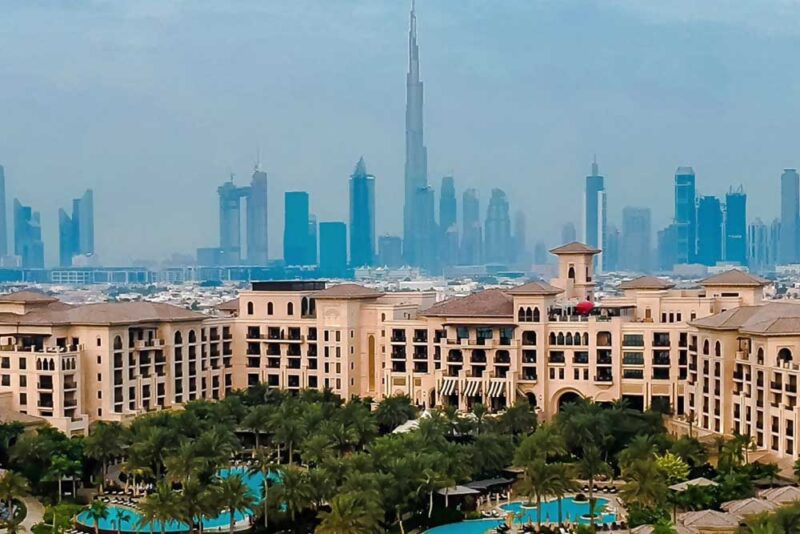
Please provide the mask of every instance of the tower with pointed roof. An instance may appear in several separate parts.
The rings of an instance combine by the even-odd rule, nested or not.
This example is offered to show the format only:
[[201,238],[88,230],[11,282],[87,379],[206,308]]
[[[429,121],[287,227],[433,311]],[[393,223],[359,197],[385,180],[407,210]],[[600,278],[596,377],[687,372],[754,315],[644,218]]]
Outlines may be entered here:
[[362,156],[358,161],[353,173],[350,178],[349,188],[350,198],[350,263],[355,267],[370,266],[374,264],[375,258],[375,180],[374,176],[368,174],[364,159]]
[[550,252],[558,257],[558,276],[551,281],[552,285],[564,290],[563,297],[568,300],[593,300],[593,295],[595,284],[593,280],[593,259],[601,250],[591,247],[579,242],[574,242],[552,249]]
[[[595,156],[592,163],[590,175],[586,177],[584,211],[584,242],[591,247],[596,247],[602,250],[605,246],[607,232],[606,203],[606,195],[603,176],[599,174],[599,167]],[[601,254],[596,265],[599,271],[603,269]]]

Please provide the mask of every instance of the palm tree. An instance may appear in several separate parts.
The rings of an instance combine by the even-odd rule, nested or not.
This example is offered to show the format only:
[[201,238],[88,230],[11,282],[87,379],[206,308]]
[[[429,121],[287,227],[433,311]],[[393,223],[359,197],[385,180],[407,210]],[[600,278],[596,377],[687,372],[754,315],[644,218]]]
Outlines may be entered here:
[[231,475],[221,481],[219,488],[219,498],[229,512],[230,516],[229,533],[233,534],[235,526],[235,516],[236,512],[245,514],[251,511],[257,502],[256,498],[251,492],[247,485],[239,475]]
[[221,500],[219,490],[219,484],[215,481],[209,484],[194,480],[183,486],[180,496],[180,506],[182,513],[182,520],[191,527],[196,527],[201,534],[204,528],[204,519],[216,517],[222,512]]
[[376,411],[376,418],[378,423],[384,432],[388,433],[407,421],[416,417],[416,411],[409,396],[402,395],[397,396],[387,397],[380,402]]
[[537,524],[540,531],[542,522],[541,503],[543,497],[553,494],[557,491],[555,479],[555,473],[551,466],[545,463],[543,459],[537,458],[525,468],[522,484],[522,490],[528,497],[529,504],[535,497],[537,514]]
[[279,469],[281,484],[276,486],[275,490],[278,500],[284,504],[290,515],[292,523],[294,523],[297,515],[307,508],[310,503],[311,497],[311,491],[307,479],[307,473],[299,468],[289,465]]
[[577,469],[579,475],[588,481],[589,495],[589,512],[592,531],[596,533],[596,526],[594,521],[595,513],[594,480],[601,475],[609,475],[611,472],[610,466],[604,461],[599,449],[594,444],[588,444],[583,447],[582,456],[576,465]]
[[573,469],[571,465],[563,463],[557,463],[551,465],[553,479],[552,482],[552,494],[557,498],[558,514],[558,518],[559,526],[561,526],[563,518],[562,509],[562,501],[566,494],[577,491],[581,488],[574,478]]
[[108,463],[112,460],[122,456],[127,443],[127,434],[123,426],[117,422],[111,422],[99,421],[93,426],[91,431],[84,441],[84,453],[88,457],[101,462],[102,468],[102,479],[100,485],[101,493],[108,475]]
[[203,458],[198,455],[195,445],[187,440],[181,443],[178,449],[164,459],[164,464],[167,471],[169,480],[185,484],[190,482],[191,478],[206,466]]
[[539,458],[547,459],[562,455],[567,452],[563,436],[557,427],[551,424],[543,424],[537,428],[534,433],[524,438],[517,449],[515,454],[514,463],[520,466],[524,466]]
[[0,500],[4,501],[9,511],[9,518],[13,520],[15,513],[14,500],[22,497],[28,494],[30,490],[28,480],[21,475],[12,471],[8,470],[0,477]]
[[278,443],[287,447],[288,451],[288,463],[293,463],[293,455],[294,445],[301,442],[305,434],[305,428],[302,421],[299,416],[299,411],[292,402],[285,401],[280,406],[273,414],[271,424],[275,430],[274,436],[274,440]]
[[626,448],[621,451],[618,455],[619,464],[623,469],[632,464],[638,461],[652,460],[656,452],[656,445],[652,436],[646,435],[636,435],[628,444]]
[[383,512],[377,502],[377,497],[363,493],[351,493],[336,495],[330,503],[330,511],[319,512],[318,518],[322,521],[315,531],[318,534],[374,534],[382,531],[380,527],[380,520]]
[[56,455],[51,460],[50,466],[46,474],[46,479],[57,481],[58,487],[58,502],[61,502],[63,493],[62,487],[64,478],[68,476],[73,477],[73,498],[75,485],[74,476],[80,472],[80,462],[61,455]]
[[260,447],[260,434],[267,431],[271,428],[272,407],[265,405],[257,405],[251,409],[249,413],[245,417],[242,422],[242,426],[252,431],[254,435],[255,443],[254,451]]
[[476,433],[479,435],[486,421],[486,416],[488,415],[489,411],[487,407],[481,403],[476,403],[472,408],[472,414],[475,418],[476,428]]
[[158,521],[160,525],[161,534],[165,534],[166,530],[166,526],[169,521],[178,521],[182,519],[184,515],[181,502],[178,496],[166,482],[162,481],[157,484],[155,492],[149,495],[140,501],[139,506],[142,516],[140,520],[140,529],[149,521],[151,533],[154,527],[154,522]]
[[133,456],[129,454],[129,456],[121,466],[121,471],[126,474],[125,491],[132,484],[134,495],[138,495],[137,480],[140,480],[153,474],[152,469],[142,463],[138,456]]
[[626,482],[621,491],[621,497],[629,504],[637,504],[643,507],[655,507],[663,503],[667,494],[667,487],[661,472],[655,462],[651,460],[638,460],[631,465],[622,473]]
[[262,500],[264,519],[264,528],[268,529],[268,505],[269,477],[271,470],[278,465],[275,459],[274,451],[264,448],[260,448],[255,451],[255,455],[253,459],[253,465],[250,471],[252,473],[260,473],[263,478],[263,485]]
[[420,482],[418,492],[423,491],[428,494],[428,520],[432,517],[434,499],[433,498],[435,491],[455,484],[455,480],[439,468],[441,465],[438,454],[430,460],[430,465],[423,470],[420,476]]
[[108,517],[109,512],[107,504],[103,502],[98,500],[94,500],[87,510],[87,513],[92,520],[94,525],[95,534],[99,534],[99,521]]
[[[116,533],[120,534],[122,529],[122,523],[130,520],[132,516],[125,508],[119,507],[114,508],[114,518],[112,522],[116,527]],[[53,510],[54,514],[55,517],[55,510]],[[54,521],[55,524],[55,518]]]

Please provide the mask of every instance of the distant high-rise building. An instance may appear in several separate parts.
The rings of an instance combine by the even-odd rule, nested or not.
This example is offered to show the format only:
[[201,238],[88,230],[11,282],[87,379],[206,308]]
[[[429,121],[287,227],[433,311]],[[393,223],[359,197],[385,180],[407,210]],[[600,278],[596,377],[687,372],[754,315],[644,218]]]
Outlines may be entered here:
[[309,233],[309,196],[307,192],[299,191],[285,192],[284,234],[283,239],[284,259],[285,265],[308,265],[310,244]]
[[245,187],[237,187],[233,182],[233,175],[230,180],[218,188],[219,202],[220,248],[220,257],[223,264],[230,265],[236,265],[241,264],[241,198],[247,196],[249,189]]
[[482,263],[483,259],[483,235],[480,212],[480,205],[478,193],[475,189],[469,189],[465,190],[462,196],[462,227],[461,250],[461,263],[467,265],[477,265]]
[[[607,229],[606,210],[606,196],[603,176],[599,175],[599,169],[595,158],[592,164],[591,175],[586,177],[584,206],[584,241],[588,246],[597,248],[602,250],[606,248],[605,242]],[[603,257],[607,254],[604,251],[597,255],[597,271],[605,270]]]
[[723,223],[722,207],[719,198],[712,196],[702,196],[698,202],[697,217],[697,249],[696,260],[703,265],[712,266],[717,264],[723,257],[722,253],[723,235],[722,231]]
[[6,195],[5,180],[4,167],[0,164],[0,257],[8,256],[8,240],[7,217],[6,209],[7,211]]
[[313,265],[318,264],[318,227],[316,215],[310,213],[308,221],[308,238],[305,265]]
[[496,188],[492,190],[487,210],[484,238],[485,244],[485,258],[487,263],[497,263],[504,264],[510,260],[511,237],[511,223],[509,213],[509,205],[506,194],[503,190]]
[[403,264],[402,247],[402,240],[399,236],[387,235],[383,235],[378,238],[378,263],[380,266],[393,267],[398,267]]
[[620,263],[622,268],[638,272],[648,272],[651,268],[651,255],[652,251],[651,236],[652,232],[651,225],[651,212],[650,208],[632,207],[624,207],[622,213],[622,227]]
[[659,231],[657,237],[657,251],[658,269],[665,271],[671,271],[677,262],[678,254],[677,246],[678,244],[678,225],[674,223]]
[[733,262],[743,265],[747,265],[747,230],[746,201],[747,197],[741,186],[738,189],[729,191],[726,195],[725,230],[725,242],[724,257],[727,262]]
[[59,266],[68,267],[73,265],[73,259],[77,256],[90,256],[95,253],[94,244],[94,225],[93,192],[90,188],[79,198],[73,199],[71,216],[63,209],[59,209]]
[[784,264],[796,263],[800,258],[798,252],[800,248],[800,233],[797,229],[800,225],[800,176],[795,169],[785,169],[781,177],[781,233],[779,263]]
[[319,225],[319,272],[321,276],[333,278],[341,278],[346,276],[347,266],[347,229],[345,223],[341,222],[321,222]]
[[567,222],[562,226],[561,233],[561,244],[566,244],[574,242],[578,240],[576,225],[572,222]]
[[44,245],[42,239],[40,213],[33,211],[31,207],[22,205],[16,198],[14,204],[14,249],[15,255],[19,256],[21,260],[21,266],[25,268],[44,268]]
[[442,178],[439,201],[439,220],[440,238],[439,249],[441,253],[441,261],[442,265],[449,266],[457,263],[459,242],[458,238],[457,215],[457,205],[454,178],[451,176],[446,176]]
[[697,249],[697,217],[696,196],[695,173],[691,167],[678,167],[675,174],[675,201],[674,222],[676,229],[676,254],[676,263],[681,264],[694,263]]
[[268,180],[267,173],[260,170],[258,162],[253,173],[250,186],[246,198],[246,211],[247,217],[246,222],[247,236],[246,234],[248,264],[262,266],[267,265],[268,259]]
[[529,263],[530,258],[528,254],[527,239],[527,222],[525,214],[522,210],[516,210],[514,214],[513,224],[512,247],[509,255],[512,261],[522,265]]
[[374,264],[375,256],[375,178],[367,173],[364,157],[360,158],[350,179],[349,185],[350,197],[350,262],[355,267],[370,266]]
[[433,190],[430,186],[417,189],[415,200],[415,206],[419,209],[415,223],[417,231],[414,239],[417,250],[414,255],[416,265],[431,273],[439,271],[439,254],[437,245],[438,229],[435,219],[435,195]]
[[417,24],[415,10],[413,4],[410,14],[409,41],[409,63],[407,77],[406,94],[407,98],[405,124],[406,136],[405,169],[404,173],[405,185],[404,226],[403,242],[405,259],[409,265],[429,268],[431,261],[427,249],[432,245],[430,233],[432,229],[430,223],[433,218],[433,205],[428,196],[427,159],[427,150],[424,144],[423,127],[423,84],[420,79],[419,56],[419,49],[417,41]]
[[547,247],[543,241],[537,241],[534,247],[533,263],[537,265],[546,265],[549,261],[549,256]]
[[618,228],[614,225],[608,225],[607,227],[605,241],[605,249],[603,252],[603,267],[605,271],[616,271],[619,267],[619,257],[621,245],[621,234]]
[[748,264],[751,270],[758,272],[762,272],[768,270],[776,265],[779,242],[780,221],[776,218],[771,225],[765,224],[760,218],[756,218],[748,227],[748,236],[747,240],[748,250]]

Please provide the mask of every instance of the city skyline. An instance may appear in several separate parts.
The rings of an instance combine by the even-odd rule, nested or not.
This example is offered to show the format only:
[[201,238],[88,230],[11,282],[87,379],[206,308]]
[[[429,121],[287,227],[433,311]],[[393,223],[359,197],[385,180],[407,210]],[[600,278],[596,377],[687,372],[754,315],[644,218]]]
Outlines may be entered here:
[[[778,186],[757,188],[765,179],[772,183],[783,168],[797,166],[794,151],[781,129],[765,125],[798,105],[773,86],[774,97],[761,118],[733,139],[722,130],[745,122],[751,99],[729,106],[732,91],[751,93],[755,88],[735,75],[742,69],[768,69],[763,75],[778,76],[777,70],[755,65],[755,52],[741,56],[742,66],[733,65],[731,52],[719,44],[742,38],[733,51],[749,45],[762,52],[793,43],[799,36],[788,27],[728,14],[722,20],[703,12],[678,22],[670,9],[638,8],[626,3],[607,9],[597,5],[528,6],[513,2],[489,10],[483,2],[469,3],[474,10],[454,10],[452,2],[418,4],[420,45],[424,47],[426,145],[430,148],[429,183],[436,187],[442,175],[453,175],[462,189],[476,187],[486,199],[495,184],[526,206],[530,242],[556,233],[569,221],[560,216],[581,203],[580,194],[570,190],[544,204],[537,193],[553,179],[578,186],[591,153],[597,152],[606,171],[610,213],[616,226],[623,206],[644,204],[633,185],[645,181],[656,194],[669,194],[674,167],[692,164],[705,194],[723,192],[732,182],[746,186],[750,216],[768,221],[777,215]],[[54,175],[70,190],[94,189],[98,200],[97,218],[105,227],[98,234],[98,253],[105,264],[125,264],[136,258],[160,259],[175,251],[189,254],[216,231],[213,217],[196,217],[196,209],[213,214],[214,198],[208,192],[229,172],[248,168],[259,146],[264,154],[262,165],[270,177],[270,211],[276,221],[282,220],[282,192],[303,188],[319,199],[331,197],[336,188],[327,177],[346,175],[358,154],[364,154],[381,182],[376,193],[376,205],[387,205],[402,192],[403,73],[407,64],[408,4],[349,3],[337,9],[306,2],[341,21],[349,19],[368,30],[359,37],[380,44],[365,55],[363,43],[349,40],[324,54],[347,51],[349,61],[370,79],[348,97],[364,104],[351,118],[355,135],[335,135],[333,109],[352,111],[338,85],[317,62],[276,65],[271,53],[264,59],[272,68],[299,66],[298,82],[324,78],[321,103],[311,118],[320,130],[312,135],[313,164],[300,154],[308,148],[288,119],[303,119],[294,105],[279,113],[280,121],[267,121],[264,114],[277,111],[271,100],[248,93],[237,95],[250,114],[247,120],[216,86],[197,85],[198,94],[220,99],[220,111],[197,117],[220,128],[190,137],[196,144],[165,142],[155,132],[154,112],[176,98],[175,80],[168,76],[160,86],[151,79],[133,94],[122,85],[118,70],[105,63],[85,65],[87,80],[107,81],[91,91],[79,80],[62,80],[63,70],[44,72],[3,52],[10,83],[0,89],[0,103],[23,104],[7,107],[11,135],[0,136],[0,159],[6,167],[8,209],[13,198],[25,199],[41,213],[48,265],[57,263],[57,211],[62,201],[44,191]],[[613,79],[617,67],[606,56],[622,46],[612,36],[584,67],[593,83],[567,93],[583,114],[578,119],[553,89],[584,72],[575,66],[558,73],[538,51],[513,75],[508,63],[488,61],[526,42],[517,23],[507,23],[511,14],[530,24],[557,23],[569,14],[580,29],[591,18],[621,26],[626,34],[642,40],[646,28],[662,43],[678,46],[667,38],[687,26],[714,30],[695,38],[708,46],[704,59],[716,68],[673,86],[647,67],[625,85]],[[101,34],[98,38],[126,51],[119,63],[136,67],[167,45],[152,25],[196,24],[214,12],[206,6],[144,4],[137,10],[102,3],[68,8],[21,7],[5,4],[7,36],[36,31],[32,22],[57,15],[78,26],[87,13],[100,17],[112,27],[131,21],[123,36]],[[648,81],[659,95],[672,89],[668,107],[684,119],[676,122],[649,108],[633,133],[653,130],[630,149],[631,136],[610,126],[610,118],[628,118]],[[250,15],[260,22],[269,17],[286,22],[301,15],[293,9],[245,5],[226,15],[225,25]],[[680,113],[684,102],[690,109],[705,102],[716,115],[700,117],[716,128],[714,137],[702,127],[677,143],[674,128],[692,126],[694,119]],[[103,105],[116,110],[106,118],[92,116],[78,124],[70,107],[52,108],[62,101],[85,105],[97,90]],[[85,51],[97,45],[60,33],[37,45],[36,52],[53,61],[57,44]],[[36,101],[45,102],[61,126],[37,144],[30,140],[42,134]],[[402,234],[402,210],[391,209],[376,222],[376,234]],[[495,25],[503,19],[512,29],[503,37],[478,32],[479,43],[467,37],[483,22],[476,12]],[[160,119],[173,134],[183,131],[179,121],[201,112],[181,106]],[[317,202],[319,220],[347,220],[343,203]],[[698,67],[686,48],[676,48],[677,58],[666,71]],[[586,112],[590,94],[612,96],[610,110]],[[669,208],[653,205],[653,230],[663,227],[671,217]],[[527,137],[522,151],[520,130],[535,127],[553,140],[542,143]],[[273,222],[269,235],[273,259],[281,249],[282,228]],[[58,149],[54,141],[71,128],[81,131],[79,149],[70,138]],[[144,233],[135,222],[143,208],[165,215],[165,220],[140,219]],[[245,56],[263,53],[262,43],[246,40]],[[552,46],[560,42],[554,30],[545,28],[540,39]],[[293,30],[304,38],[314,25],[304,18]],[[622,64],[639,64],[643,58],[626,48]],[[466,128],[457,107],[470,103],[470,128]],[[257,78],[257,86],[282,96],[280,87]],[[206,64],[191,67],[192,80],[208,73]],[[34,95],[21,91],[34,80],[44,81]],[[237,62],[230,66],[214,64],[228,75],[245,66]],[[713,95],[709,88],[716,79],[728,91]],[[227,58],[232,49],[220,45],[213,58]],[[149,103],[149,93],[163,88],[165,98]],[[107,129],[130,127],[133,132],[110,136]],[[322,49],[307,47],[299,55],[313,58]],[[173,58],[170,54],[151,68],[163,70]],[[448,43],[457,61],[449,61],[441,45]],[[513,98],[483,100],[491,91]],[[33,157],[44,145],[53,158]],[[547,223],[534,225],[532,213],[541,213]],[[121,206],[110,200],[119,194],[130,201]],[[580,42],[560,52],[571,58]],[[137,121],[114,105],[135,110]],[[383,94],[380,108],[368,95]],[[521,89],[533,91],[522,106]],[[532,120],[530,113],[545,113],[541,121]],[[551,153],[556,141],[568,148]],[[380,122],[379,136],[368,125]],[[164,191],[155,197],[149,189],[157,187]],[[521,115],[509,115],[511,103]],[[563,114],[556,128],[555,111]]]

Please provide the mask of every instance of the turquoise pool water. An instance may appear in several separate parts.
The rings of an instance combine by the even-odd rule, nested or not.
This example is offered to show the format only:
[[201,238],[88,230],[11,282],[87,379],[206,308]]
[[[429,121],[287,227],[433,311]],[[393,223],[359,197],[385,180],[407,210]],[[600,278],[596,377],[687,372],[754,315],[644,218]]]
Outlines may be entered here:
[[[429,530],[424,534],[483,534],[489,530],[498,527],[503,521],[502,517],[497,519],[482,519],[444,525]],[[570,498],[562,500],[562,513],[564,522],[568,520],[588,525],[589,502],[577,502]],[[516,514],[523,513],[522,519],[515,519],[515,523],[537,522],[537,512],[535,507],[527,508],[523,502],[513,502],[499,507],[505,512],[510,512]],[[556,500],[541,503],[542,523],[549,522],[554,523],[558,522],[558,504]],[[610,523],[616,520],[616,513],[602,513],[603,508],[609,503],[607,499],[597,498],[595,505],[596,514],[595,523]]]
[[[137,524],[141,516],[131,508],[109,504],[108,509],[108,516],[99,521],[99,529],[106,531],[114,531],[118,529],[124,532],[150,532],[150,524],[140,528]],[[226,478],[233,475],[240,475],[249,488],[252,495],[261,500],[263,493],[263,484],[264,478],[261,473],[250,473],[245,467],[236,467],[228,469],[223,469],[218,473],[221,478]],[[230,513],[226,512],[215,518],[205,519],[203,523],[204,528],[211,529],[228,529],[230,522]],[[165,525],[166,532],[185,532],[189,530],[187,524],[171,521]],[[79,524],[94,529],[94,522],[87,511],[83,511],[76,518]],[[161,522],[155,522],[152,530],[157,533],[161,531]],[[237,522],[248,516],[237,512],[234,517]],[[279,481],[277,474],[269,473],[269,479],[275,482]]]

